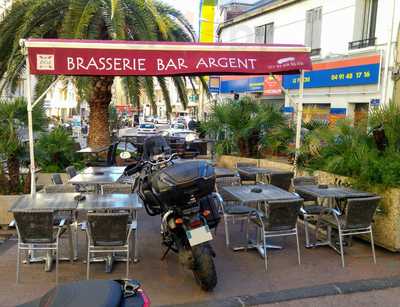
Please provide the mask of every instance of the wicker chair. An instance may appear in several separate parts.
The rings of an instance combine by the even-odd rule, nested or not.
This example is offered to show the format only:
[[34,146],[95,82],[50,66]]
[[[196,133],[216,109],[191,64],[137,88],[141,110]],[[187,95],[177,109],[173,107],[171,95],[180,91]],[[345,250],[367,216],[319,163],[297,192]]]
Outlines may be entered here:
[[55,173],[51,175],[51,180],[54,185],[62,185],[63,183],[61,176],[59,173]]
[[126,253],[126,278],[129,278],[129,263],[130,243],[130,239],[133,228],[135,227],[133,223],[129,225],[129,213],[88,213],[87,217],[88,221],[86,229],[88,241],[87,262],[87,278],[89,281],[90,275],[90,264],[91,254],[102,253],[113,253],[117,252],[122,253]]
[[292,181],[294,174],[293,172],[288,172],[286,173],[273,173],[269,175],[269,183],[282,189],[288,191],[290,190],[292,185]]
[[218,193],[221,197],[221,208],[223,215],[224,219],[226,242],[226,246],[228,247],[230,243],[229,229],[228,224],[230,219],[234,221],[239,220],[243,221],[246,220],[248,215],[253,209],[249,207],[238,204],[240,203],[222,188],[228,186],[239,186],[241,183],[241,178],[237,176],[232,177],[224,177],[216,178],[216,189]]
[[[349,236],[363,234],[370,234],[373,262],[376,263],[376,259],[374,246],[374,242],[372,228],[373,217],[377,208],[381,198],[378,196],[373,197],[348,199],[344,213],[343,215],[335,209],[328,208],[324,208],[318,218],[316,230],[316,238],[318,234],[320,226],[326,226],[327,230],[327,244],[340,253],[341,257],[342,267],[345,267],[343,245],[343,240],[345,236]],[[339,251],[336,242],[332,242],[332,226],[338,230],[339,240]]]
[[[36,250],[55,252],[56,256],[56,283],[58,283],[59,244],[60,238],[65,229],[65,220],[61,219],[56,227],[54,227],[54,214],[52,210],[43,210],[27,211],[22,210],[13,212],[18,236],[17,267],[17,274],[16,272],[17,283],[19,283],[20,277],[20,257],[21,251]],[[72,237],[70,237],[70,256],[71,264],[73,261],[73,256]],[[54,229],[58,229],[55,235],[54,233]]]
[[[268,259],[266,239],[271,237],[290,236],[296,236],[297,248],[298,263],[301,264],[300,250],[297,225],[297,220],[298,214],[303,203],[303,199],[297,199],[295,200],[271,201],[264,205],[263,212],[253,211],[248,217],[248,224],[250,221],[254,223],[261,233],[261,236],[264,249],[264,259],[266,272],[268,268]],[[246,237],[249,243],[249,225],[247,224]],[[258,245],[261,242],[257,242]]]
[[[323,207],[318,204],[318,198],[304,193],[295,192],[304,200],[304,204],[300,211],[300,217],[302,217],[304,222],[306,241],[305,247],[309,248],[313,246],[310,242],[309,229],[309,222],[316,221]],[[296,186],[318,185],[316,177],[307,176],[303,177],[297,177],[293,179],[293,185],[296,190]]]
[[237,162],[236,164],[236,168],[238,169],[238,171],[242,184],[243,182],[244,181],[251,181],[255,183],[256,181],[256,175],[251,175],[249,176],[240,171],[239,168],[244,167],[256,167],[257,165],[256,163],[248,162]]

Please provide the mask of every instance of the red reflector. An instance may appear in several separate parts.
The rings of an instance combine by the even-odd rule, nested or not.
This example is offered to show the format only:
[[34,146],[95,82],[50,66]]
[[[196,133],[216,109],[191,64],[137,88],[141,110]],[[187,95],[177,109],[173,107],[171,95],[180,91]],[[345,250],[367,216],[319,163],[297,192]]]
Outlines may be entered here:
[[211,212],[208,210],[204,210],[203,215],[203,216],[208,217],[206,216],[210,215]]
[[176,224],[183,224],[183,219],[179,218],[178,217],[175,221]]

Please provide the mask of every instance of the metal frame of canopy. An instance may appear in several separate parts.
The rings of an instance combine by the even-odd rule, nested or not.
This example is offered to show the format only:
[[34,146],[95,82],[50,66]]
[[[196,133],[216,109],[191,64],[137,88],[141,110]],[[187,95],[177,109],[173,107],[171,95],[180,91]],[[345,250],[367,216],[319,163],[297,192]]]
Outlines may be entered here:
[[[115,76],[142,76],[231,75],[300,74],[299,83],[299,97],[297,101],[296,152],[294,167],[297,171],[297,162],[301,141],[301,134],[304,82],[304,70],[312,70],[311,61],[309,55],[310,49],[301,45],[278,45],[203,43],[158,42],[106,41],[43,39],[29,39],[20,41],[26,60],[27,101],[31,179],[31,195],[36,194],[34,145],[32,122],[32,111],[35,106],[59,80],[62,75],[73,76],[83,75],[90,76],[102,76],[106,75]],[[36,75],[55,75],[59,76],[40,97],[33,102],[31,88],[31,74]],[[294,99],[285,91],[291,100]]]

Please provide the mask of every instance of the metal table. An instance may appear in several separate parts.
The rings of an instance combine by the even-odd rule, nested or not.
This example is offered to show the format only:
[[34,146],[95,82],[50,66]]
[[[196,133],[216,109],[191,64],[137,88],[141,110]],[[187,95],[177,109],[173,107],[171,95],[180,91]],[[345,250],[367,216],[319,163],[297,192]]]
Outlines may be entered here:
[[92,174],[97,175],[100,173],[120,174],[121,174],[125,171],[126,167],[127,166],[120,167],[112,166],[110,167],[88,167],[84,169],[81,173],[82,174]]
[[98,193],[102,193],[102,189],[103,185],[110,184],[114,184],[122,177],[123,173],[101,173],[97,174],[93,173],[91,174],[87,174],[81,173],[70,179],[68,182],[72,184],[85,186],[90,185],[95,186]]
[[[79,193],[36,193],[34,197],[30,195],[25,195],[20,197],[12,206],[12,207],[8,210],[12,212],[20,210],[46,210],[65,211],[69,211],[73,212],[77,208],[78,202],[75,197],[79,196]],[[47,256],[38,257],[31,251],[27,254],[27,258],[23,263],[45,262],[45,271],[51,271],[52,267],[53,259],[52,255],[48,252]],[[74,222],[75,226],[75,238],[73,255],[75,261],[77,258],[77,225],[76,218]],[[71,258],[61,258],[58,260],[65,261],[69,261]]]
[[265,168],[253,166],[242,166],[244,167],[239,167],[237,168],[239,172],[243,173],[246,176],[251,176],[263,174],[275,174],[288,173],[291,171],[286,171],[277,169],[269,168]]
[[95,153],[95,154],[108,150],[109,146],[105,146],[96,148],[92,147],[87,147],[82,149],[76,152],[79,153]]
[[[228,186],[223,187],[224,190],[243,204],[249,203],[253,203],[257,202],[257,204],[264,203],[264,204],[270,201],[283,200],[291,200],[300,198],[296,195],[272,185],[266,184],[258,184],[256,185]],[[260,232],[257,232],[257,242],[252,241],[248,242],[251,243],[246,247],[242,246],[233,248],[234,251],[239,251],[247,249],[257,249],[261,256],[265,257],[264,253],[264,249],[262,243],[258,244],[259,238],[261,234]],[[267,248],[272,249],[282,249],[282,246],[271,245],[267,245]],[[263,189],[260,193],[250,191],[255,188]]]
[[[318,199],[328,199],[328,207],[334,207],[334,201],[337,200],[336,205],[341,212],[345,208],[341,208],[340,204],[340,200],[344,200],[350,198],[362,198],[375,196],[375,194],[368,192],[360,191],[350,188],[331,185],[326,186],[316,185],[309,185],[305,186],[296,186],[295,191],[299,193],[312,196]],[[329,239],[325,242],[315,242],[308,247],[313,247],[324,246],[328,245],[333,248],[336,252],[340,253],[335,246],[331,245]]]
[[237,175],[238,174],[236,170],[229,169],[227,168],[215,167],[214,169],[216,177],[216,178],[227,177],[233,177]]
[[[141,199],[136,192],[129,194],[89,194],[85,195],[85,199],[79,202],[77,209],[79,211],[101,211],[124,210],[130,211],[132,214],[132,223],[136,223],[136,228],[134,236],[135,243],[134,248],[134,262],[138,262],[138,251],[137,244],[138,240],[137,231],[137,210],[143,209],[143,203]],[[97,262],[101,262],[106,261],[106,272],[112,272],[113,261],[122,261],[126,262],[129,259],[118,257],[114,255],[112,257],[100,258],[95,258],[90,261]]]
[[24,195],[19,198],[12,206],[8,211],[13,212],[19,210],[43,210],[47,209],[52,210],[58,210],[62,211],[75,210],[77,207],[78,201],[74,198],[80,194],[78,193],[50,193],[52,194],[44,193],[36,193],[34,197],[30,195]]
[[369,192],[360,191],[346,187],[334,186],[331,185],[326,187],[323,187],[319,185],[309,185],[305,186],[296,186],[295,191],[303,194],[307,194],[314,197],[321,198],[335,198],[342,199],[353,198],[357,198],[370,197],[375,195]]

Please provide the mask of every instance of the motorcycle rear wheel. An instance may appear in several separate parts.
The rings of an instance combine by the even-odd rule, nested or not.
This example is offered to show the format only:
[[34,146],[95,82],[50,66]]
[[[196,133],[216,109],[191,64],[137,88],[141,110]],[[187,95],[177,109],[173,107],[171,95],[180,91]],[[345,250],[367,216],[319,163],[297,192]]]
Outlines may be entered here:
[[197,282],[201,287],[205,291],[212,291],[217,284],[217,276],[210,245],[204,245],[196,246],[192,248],[193,260],[193,273],[195,278]]

